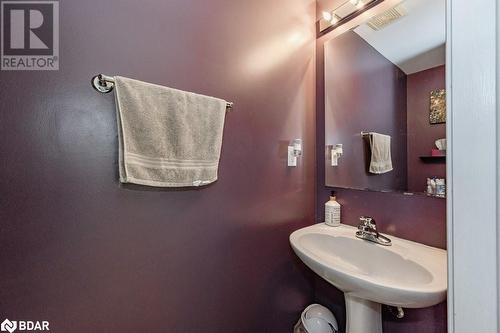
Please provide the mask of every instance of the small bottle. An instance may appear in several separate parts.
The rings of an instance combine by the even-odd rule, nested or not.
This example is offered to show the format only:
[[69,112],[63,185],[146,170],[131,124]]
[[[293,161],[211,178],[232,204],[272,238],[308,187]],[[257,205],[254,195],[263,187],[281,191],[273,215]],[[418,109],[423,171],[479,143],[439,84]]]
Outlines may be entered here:
[[436,196],[436,181],[435,177],[431,177],[433,178],[427,178],[427,191],[426,191],[428,196]]
[[341,206],[336,200],[335,192],[333,190],[331,193],[330,199],[325,205],[325,224],[329,226],[334,226],[332,227],[340,226],[341,220]]
[[446,197],[446,190],[445,179],[441,178],[437,179],[436,180],[436,196],[444,198]]
[[431,196],[432,195],[433,195],[432,191],[431,178],[427,178],[427,195]]
[[436,177],[432,177],[431,180],[431,186],[432,192],[432,196],[436,196],[437,194],[437,188]]

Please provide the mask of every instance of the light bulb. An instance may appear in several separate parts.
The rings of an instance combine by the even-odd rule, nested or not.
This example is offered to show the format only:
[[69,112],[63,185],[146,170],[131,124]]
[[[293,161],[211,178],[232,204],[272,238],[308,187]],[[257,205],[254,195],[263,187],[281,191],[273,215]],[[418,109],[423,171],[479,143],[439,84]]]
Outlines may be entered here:
[[363,8],[365,4],[363,0],[358,0],[356,6],[356,8],[361,9],[359,8]]
[[323,11],[322,15],[324,19],[324,20],[328,21],[332,20],[332,16],[331,12],[329,12]]
[[360,1],[358,0],[350,0],[350,3],[355,6],[358,6]]
[[340,17],[338,15],[334,14],[333,14],[331,19],[330,22],[334,25],[338,23],[340,19]]

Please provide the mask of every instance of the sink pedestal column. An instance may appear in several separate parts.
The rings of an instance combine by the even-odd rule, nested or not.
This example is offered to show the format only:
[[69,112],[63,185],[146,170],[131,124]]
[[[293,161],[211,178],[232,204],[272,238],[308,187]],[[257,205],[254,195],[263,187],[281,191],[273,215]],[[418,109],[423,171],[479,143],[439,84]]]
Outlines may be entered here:
[[345,292],[346,314],[346,319],[347,325],[346,333],[382,333],[381,304],[370,301],[353,296]]

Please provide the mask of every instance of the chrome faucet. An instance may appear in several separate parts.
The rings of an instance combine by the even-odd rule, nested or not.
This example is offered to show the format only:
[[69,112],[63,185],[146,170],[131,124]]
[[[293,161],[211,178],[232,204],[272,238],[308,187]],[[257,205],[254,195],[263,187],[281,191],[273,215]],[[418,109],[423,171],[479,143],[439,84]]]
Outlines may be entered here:
[[366,216],[362,216],[360,219],[360,223],[358,226],[358,230],[356,233],[356,237],[365,240],[373,242],[382,245],[387,246],[391,246],[391,240],[388,238],[378,233],[375,220],[371,217]]

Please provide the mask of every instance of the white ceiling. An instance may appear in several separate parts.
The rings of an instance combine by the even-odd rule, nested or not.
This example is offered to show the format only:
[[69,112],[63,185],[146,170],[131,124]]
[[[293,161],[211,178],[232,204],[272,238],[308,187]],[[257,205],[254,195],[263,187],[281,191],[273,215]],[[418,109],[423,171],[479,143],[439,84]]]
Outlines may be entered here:
[[377,32],[365,24],[361,25],[353,30],[377,50],[381,54],[400,68],[407,74],[411,74],[420,71],[445,64],[445,49],[444,45],[446,40],[445,25],[445,0],[406,0],[402,2],[408,12],[407,16],[403,17],[382,29]]

